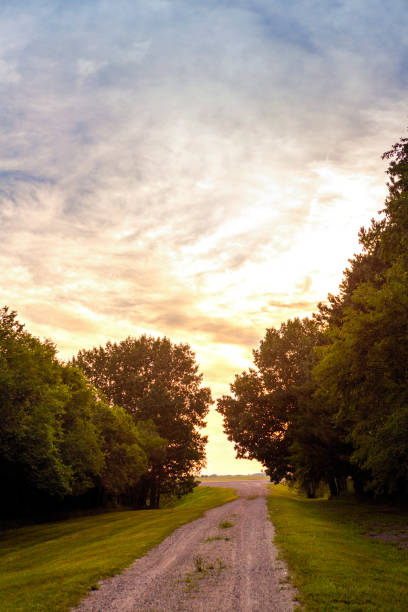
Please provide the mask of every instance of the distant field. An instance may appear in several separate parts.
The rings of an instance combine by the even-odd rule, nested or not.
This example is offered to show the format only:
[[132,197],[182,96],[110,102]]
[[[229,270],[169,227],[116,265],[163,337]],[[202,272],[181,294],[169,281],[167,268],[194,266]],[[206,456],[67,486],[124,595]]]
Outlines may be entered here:
[[293,583],[299,590],[299,598],[306,610],[324,611],[406,612],[408,608],[408,549],[408,519],[408,514],[389,507],[357,502],[352,497],[335,500],[319,499],[311,501],[282,485],[272,486],[268,505],[271,519],[276,529],[275,542],[282,552],[293,578]]
[[0,532],[0,612],[63,612],[70,608],[103,578],[117,574],[134,560],[159,543],[178,527],[199,517],[207,510],[236,499],[235,492],[230,489],[200,487],[184,497],[175,507],[157,510],[120,511],[27,527]]
[[204,482],[213,482],[234,481],[258,480],[269,481],[269,477],[261,475],[219,475],[215,476],[200,476],[197,480]]

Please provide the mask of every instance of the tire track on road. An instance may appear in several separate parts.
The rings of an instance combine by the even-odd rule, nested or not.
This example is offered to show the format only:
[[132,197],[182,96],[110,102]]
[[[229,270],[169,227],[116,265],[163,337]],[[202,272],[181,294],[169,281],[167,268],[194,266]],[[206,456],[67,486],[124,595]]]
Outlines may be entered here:
[[[136,561],[121,574],[101,583],[99,590],[92,592],[71,612],[212,612],[264,612],[269,609],[278,612],[291,612],[295,607],[295,591],[288,585],[282,586],[288,574],[283,562],[277,560],[277,552],[273,542],[274,529],[268,518],[265,498],[268,492],[267,483],[258,481],[227,481],[207,484],[237,489],[240,499],[209,511],[201,518],[178,529],[158,546]],[[222,529],[219,524],[224,521],[232,522],[232,527]]]

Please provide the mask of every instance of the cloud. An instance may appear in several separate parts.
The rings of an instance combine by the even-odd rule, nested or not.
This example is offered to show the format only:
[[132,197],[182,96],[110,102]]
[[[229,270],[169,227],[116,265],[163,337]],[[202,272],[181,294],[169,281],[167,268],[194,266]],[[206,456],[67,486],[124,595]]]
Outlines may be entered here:
[[173,329],[176,333],[193,334],[198,334],[202,337],[207,335],[207,342],[252,347],[256,344],[259,339],[259,331],[250,324],[242,325],[232,323],[221,317],[214,317],[197,313],[197,315],[192,317],[185,312],[174,312],[175,311],[165,312],[153,318],[153,324],[157,328]]
[[[3,0],[0,10],[0,95],[3,99],[1,125],[5,143],[0,155],[0,285],[3,303],[15,308],[31,333],[53,338],[65,359],[78,350],[143,333],[167,336],[177,342],[190,342],[215,397],[228,391],[228,383],[251,364],[251,352],[269,327],[278,327],[286,319],[310,314],[329,291],[335,294],[348,258],[358,249],[357,230],[381,209],[385,194],[382,154],[401,136],[406,124],[407,44],[405,29],[406,0],[336,1],[190,0],[123,0],[119,3]],[[227,473],[241,471],[233,463],[232,451],[214,432],[220,430],[220,416],[210,413],[209,471],[216,472],[228,456]]]
[[35,329],[43,330],[46,310],[56,330],[66,329],[65,346],[80,348],[88,324],[87,343],[109,334],[145,331],[177,336],[203,347],[206,343],[250,347],[262,336],[263,330],[287,317],[311,312],[328,291],[335,291],[348,258],[356,247],[356,230],[382,206],[383,165],[378,156],[397,139],[406,120],[405,99],[407,45],[403,25],[405,2],[397,0],[387,7],[381,2],[332,2],[297,0],[291,3],[250,0],[192,2],[153,0],[149,3],[122,1],[119,8],[108,3],[3,2],[0,29],[0,94],[6,101],[2,123],[8,144],[0,155],[0,238],[2,245],[0,282],[5,302],[24,312]]
[[315,306],[315,302],[298,302],[286,303],[278,301],[270,301],[269,306],[273,308],[286,309],[305,310],[309,310]]
[[62,329],[69,332],[80,333],[86,332],[88,334],[96,333],[99,329],[98,325],[94,320],[79,313],[75,315],[61,304],[56,305],[51,303],[45,304],[43,302],[33,303],[27,302],[24,307],[26,313],[31,321],[35,324],[48,326],[55,330]]

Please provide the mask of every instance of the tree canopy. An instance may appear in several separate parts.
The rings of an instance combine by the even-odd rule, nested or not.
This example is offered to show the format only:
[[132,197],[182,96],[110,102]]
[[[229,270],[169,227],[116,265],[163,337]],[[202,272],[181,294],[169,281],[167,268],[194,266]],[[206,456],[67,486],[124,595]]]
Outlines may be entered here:
[[235,445],[238,456],[256,458],[263,462],[274,481],[282,477],[297,478],[311,495],[322,480],[328,483],[333,495],[341,490],[346,476],[352,476],[357,492],[403,499],[408,499],[408,159],[408,138],[403,138],[382,156],[390,161],[388,169],[388,194],[380,220],[372,220],[369,229],[361,228],[359,236],[363,251],[351,259],[336,297],[329,294],[327,304],[321,303],[312,320],[293,320],[282,324],[279,330],[269,329],[254,356],[255,368],[238,375],[231,387],[232,395],[222,397],[217,408],[223,414],[225,430]]
[[391,160],[388,170],[388,195],[381,220],[372,222],[369,230],[360,230],[360,239],[365,251],[360,257],[367,271],[347,297],[338,299],[343,311],[341,319],[329,320],[327,333],[331,343],[322,350],[315,374],[319,387],[319,396],[336,410],[337,420],[347,425],[347,436],[353,447],[351,459],[364,476],[363,488],[376,494],[404,498],[408,496],[408,263],[408,139],[404,138],[382,157]]
[[225,395],[218,402],[217,410],[224,416],[224,427],[229,439],[234,441],[238,457],[256,459],[263,463],[273,481],[277,482],[284,477],[289,478],[293,477],[294,466],[290,456],[290,448],[293,441],[293,429],[301,398],[310,384],[312,367],[316,361],[314,349],[321,341],[321,334],[318,323],[309,319],[294,319],[282,324],[279,330],[268,329],[264,338],[260,343],[259,348],[253,351],[255,368],[236,376],[231,386],[232,395]]
[[194,486],[194,474],[204,465],[206,437],[200,434],[200,428],[204,426],[211,401],[210,389],[202,386],[202,378],[190,347],[185,344],[173,344],[169,339],[142,336],[138,338],[129,337],[118,343],[109,342],[103,347],[80,351],[73,361],[96,387],[102,391],[111,404],[119,404],[131,415],[136,423],[152,420],[160,437],[167,439],[166,455],[150,456],[149,473],[144,476],[144,496],[150,495],[150,504],[153,508],[158,505],[161,491],[185,492]]
[[128,414],[121,408],[109,405],[76,367],[58,362],[55,346],[49,341],[41,341],[28,333],[17,319],[16,313],[5,307],[0,312],[0,470],[3,486],[2,512],[30,512],[38,505],[69,497],[79,497],[93,489],[103,489],[108,495],[118,495],[137,482],[147,469],[147,456],[143,447],[146,435],[140,432]]
[[[347,475],[353,478],[356,492],[407,501],[408,497],[408,138],[403,138],[382,156],[388,160],[388,194],[381,217],[359,231],[362,252],[353,256],[336,296],[330,295],[311,318],[288,320],[277,329],[269,328],[253,353],[254,367],[236,376],[229,394],[219,399],[217,409],[223,415],[226,434],[234,442],[237,456],[261,460],[272,480],[295,479],[313,496],[320,482],[326,482],[334,496],[342,490]],[[0,312],[0,470],[4,497],[1,512],[28,511],[57,500],[121,500],[131,504],[158,506],[161,492],[185,493],[194,487],[194,474],[204,465],[206,437],[200,434],[212,400],[210,390],[203,385],[194,354],[188,344],[174,344],[168,339],[143,336],[79,352],[70,364],[59,362],[53,342],[33,337],[17,319],[16,313],[5,307]]]

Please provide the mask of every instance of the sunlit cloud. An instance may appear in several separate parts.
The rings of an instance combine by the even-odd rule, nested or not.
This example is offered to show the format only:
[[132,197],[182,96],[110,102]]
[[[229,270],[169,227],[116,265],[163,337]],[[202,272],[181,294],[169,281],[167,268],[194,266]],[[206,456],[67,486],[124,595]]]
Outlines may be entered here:
[[357,232],[382,206],[385,193],[384,163],[379,155],[403,134],[407,121],[406,90],[408,80],[405,1],[333,2],[238,0],[234,2],[173,0],[68,3],[52,0],[41,2],[3,2],[0,11],[0,88],[4,142],[0,156],[0,278],[3,302],[16,310],[33,333],[53,338],[65,359],[79,349],[144,332],[191,343],[214,395],[226,392],[235,372],[247,367],[264,330],[294,316],[306,316],[337,287],[348,259],[358,249]]

